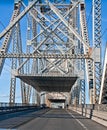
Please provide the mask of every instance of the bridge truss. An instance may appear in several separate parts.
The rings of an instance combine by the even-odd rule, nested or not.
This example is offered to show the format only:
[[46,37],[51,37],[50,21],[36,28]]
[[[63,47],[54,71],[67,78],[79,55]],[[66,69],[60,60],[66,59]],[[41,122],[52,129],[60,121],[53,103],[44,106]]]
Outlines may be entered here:
[[[78,77],[76,83],[72,86],[70,93],[70,102],[73,104],[85,104],[86,96],[86,89],[89,89],[90,95],[90,103],[98,103],[99,90],[101,78],[100,72],[101,68],[101,51],[100,53],[101,45],[101,41],[99,44],[97,39],[101,36],[96,34],[99,33],[95,31],[99,28],[100,33],[100,29],[101,23],[97,25],[97,20],[100,20],[99,15],[101,14],[94,14],[94,23],[94,30],[95,28],[94,40],[97,40],[95,44],[94,42],[95,47],[90,45],[88,34],[88,29],[87,29],[85,1],[83,0],[73,0],[69,1],[63,0],[51,0],[47,1],[35,0],[29,0],[28,5],[24,4],[22,0],[15,0],[13,14],[10,23],[4,31],[0,34],[0,38],[3,42],[0,51],[0,73],[2,72],[6,57],[7,58],[11,58],[11,70],[12,74],[10,84],[10,98],[9,103],[15,103],[16,83],[16,76],[19,75],[63,75],[74,76]],[[30,103],[32,92],[33,94],[33,103],[37,97],[34,97],[38,93],[29,83],[29,85],[22,81],[20,81],[21,89],[22,103]],[[99,5],[97,9],[97,3],[98,2],[94,1],[95,7],[94,11],[101,10]],[[25,23],[22,22],[24,18]],[[100,0],[98,4],[100,4]],[[26,33],[23,35],[21,34]]]

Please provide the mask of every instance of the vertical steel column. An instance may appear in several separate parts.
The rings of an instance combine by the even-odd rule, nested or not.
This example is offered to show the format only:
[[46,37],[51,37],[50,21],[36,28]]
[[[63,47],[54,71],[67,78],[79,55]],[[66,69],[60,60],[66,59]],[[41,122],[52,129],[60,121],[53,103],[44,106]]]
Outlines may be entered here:
[[85,102],[86,99],[84,98],[86,98],[85,93],[85,80],[83,80],[85,79],[81,80],[81,86],[80,84],[81,88],[81,102],[80,100],[81,104],[85,104],[86,100]]
[[[38,94],[36,89],[32,88],[33,93],[32,96],[32,103],[39,105],[40,105],[40,95]],[[33,59],[32,68],[31,72],[34,76],[35,75],[38,73],[38,59]],[[37,23],[33,17],[32,18],[32,32],[34,34],[32,34],[34,38],[37,34]],[[37,12],[33,9],[32,8],[32,12],[35,16],[36,18],[37,16]],[[36,43],[34,46],[36,47],[37,45],[37,38],[34,40]]]
[[[32,34],[31,30],[32,31],[31,27],[32,29],[32,16],[31,18],[30,14],[28,14],[27,27],[27,44],[26,53],[28,53],[29,55],[31,46],[30,42],[31,38],[31,32]],[[31,93],[32,87],[30,85],[26,84],[25,83],[26,89],[26,94],[25,92],[26,99],[26,103],[30,103]],[[28,62],[26,64],[26,74],[29,75],[30,73],[30,60],[28,60]]]
[[[0,53],[4,52],[3,53],[5,52],[6,54],[9,48],[12,37],[12,34],[13,30],[12,29],[5,35],[4,40],[2,46],[0,50]],[[15,2],[13,14],[11,19],[10,22],[11,22],[16,18],[19,13],[20,7],[20,3],[18,3],[16,4]],[[1,75],[2,71],[5,61],[5,58],[0,58],[0,73]]]
[[[15,103],[15,97],[16,83],[16,79],[14,75],[14,73],[17,67],[17,59],[16,58],[12,58],[12,63],[11,67],[12,71],[11,79],[10,88],[10,97],[9,101],[10,105],[11,103]],[[13,51],[12,49],[13,53],[17,53],[18,51],[18,31],[17,33],[18,29],[17,31],[18,27],[18,25],[17,23],[13,30],[14,34],[13,32],[13,38],[12,36],[13,40],[12,38],[13,42]],[[15,3],[14,8],[15,9],[14,14],[17,14],[15,15],[16,17],[19,13],[20,7],[19,3]]]
[[96,53],[100,53],[99,58],[99,60],[95,60],[94,63],[95,61],[95,71],[94,69],[95,73],[95,86],[94,93],[95,91],[94,99],[94,103],[98,103],[99,101],[100,88],[101,84],[101,0],[93,0],[93,46],[94,46],[96,51],[94,52]]
[[[80,84],[80,80],[78,80],[76,86],[75,85],[72,89],[74,90],[71,90],[71,102],[75,104],[79,104],[80,94],[80,90],[81,92],[80,88],[81,88]],[[72,13],[69,14],[69,24],[72,25],[72,26],[76,31],[78,27],[78,7],[80,6],[76,7],[74,8],[76,9],[73,9]],[[79,47],[79,43],[74,34],[69,31],[70,38],[71,38],[76,42],[72,49],[70,50],[70,54],[78,54],[80,50],[79,51],[78,45]],[[76,65],[76,69],[79,71],[80,68],[78,67],[81,66],[77,64],[80,64],[79,59],[73,59],[68,61],[72,61],[70,63],[72,62],[75,67]],[[72,0],[71,2],[72,4],[78,2],[76,0]],[[72,41],[70,39],[70,45],[68,46],[71,46]],[[73,65],[71,64],[69,64],[70,66],[68,66],[69,68],[67,69],[69,69],[71,68],[69,67]],[[71,72],[73,72],[73,69],[71,69]]]
[[[16,83],[16,77],[14,75],[15,71],[17,68],[17,59],[16,58],[12,58],[12,64],[11,68],[12,72],[11,78],[10,89],[10,97],[9,102],[11,103],[15,103],[15,97]],[[17,47],[18,42],[18,38],[17,25],[14,27],[14,33],[12,41],[13,41],[13,46],[12,44],[13,48],[11,49],[13,49],[13,53],[17,53],[18,51],[18,45]]]
[[[18,37],[18,53],[22,53],[22,45],[21,34],[20,25],[18,22],[18,29],[17,27]],[[24,82],[20,80],[21,92],[22,103],[26,103],[26,96],[25,95],[26,91],[26,87]],[[19,72],[20,74],[24,74],[24,67],[22,67]],[[23,64],[23,58],[19,58],[18,60],[19,62],[19,64],[20,66],[22,62]]]
[[[86,80],[87,84],[87,89],[90,89],[90,80],[94,79],[93,78],[93,73],[92,69],[93,71],[92,65],[92,61],[89,59],[82,59],[81,62],[81,68],[83,77],[80,82],[82,83],[80,83],[81,85],[81,103],[84,104],[85,104],[85,97],[86,99],[85,90],[85,86],[86,88],[85,83]],[[83,0],[81,0],[80,5],[80,23],[81,29],[80,27],[81,31],[81,34],[87,45],[91,44],[89,42],[88,31],[86,22],[86,18],[85,5],[85,1]],[[89,50],[82,44],[81,45],[81,53],[83,54],[87,54]]]

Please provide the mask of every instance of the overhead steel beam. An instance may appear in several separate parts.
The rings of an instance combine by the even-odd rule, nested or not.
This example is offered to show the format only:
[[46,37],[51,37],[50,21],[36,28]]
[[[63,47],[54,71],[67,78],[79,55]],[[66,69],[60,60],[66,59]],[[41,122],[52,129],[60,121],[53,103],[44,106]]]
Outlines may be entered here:
[[[76,2],[74,5],[67,13],[64,17],[65,18],[69,13],[73,11],[73,10],[79,3],[80,2]],[[44,30],[39,33],[41,34],[39,34],[32,39],[31,41],[32,41],[38,37],[40,35],[46,31]],[[29,59],[30,58],[26,59],[26,61],[25,61],[20,65],[18,69],[20,69]],[[34,52],[33,53],[37,52],[35,51],[46,41],[41,41],[43,42],[39,45],[38,46]],[[61,20],[60,22],[58,18],[59,23],[57,23],[57,25],[54,29],[58,28],[58,26],[61,22]],[[31,11],[30,13],[35,20],[37,20],[33,14],[32,13]],[[44,29],[46,29],[46,30],[52,25],[50,25]],[[74,40],[73,39],[68,36],[70,40]],[[58,29],[62,32],[64,32],[60,30],[62,29]],[[54,23],[53,21],[52,26]],[[57,22],[57,21],[58,20],[54,21]],[[24,3],[23,5],[25,6]],[[46,40],[46,39],[45,38],[45,40]],[[74,41],[73,42],[74,44]]]
[[[60,25],[61,21],[60,19],[58,19],[53,22],[52,23],[49,19],[45,18],[47,17],[43,15],[40,11],[35,8],[34,8],[37,12],[49,22],[51,23],[47,28],[46,26],[46,31],[48,29],[57,22],[59,22]],[[64,18],[68,16],[68,14],[72,12],[77,6],[79,3],[79,1],[77,2],[74,4],[73,4],[72,8],[68,10],[66,14],[63,16]],[[56,28],[62,33],[67,36],[59,27]],[[39,35],[38,36],[44,33],[45,30],[41,31]],[[73,39],[68,36],[69,39],[73,41],[73,43],[74,43]],[[34,39],[38,37],[37,36],[35,37],[31,40],[33,42]],[[33,18],[36,20],[38,19]],[[33,13],[31,12],[30,12],[31,14]],[[59,21],[59,20],[60,20],[60,21]]]
[[0,32],[0,39],[4,37],[15,25],[16,23],[20,21],[29,10],[38,2],[38,0],[34,0],[31,4],[24,9],[15,19],[11,22],[10,23],[5,29],[1,34]]
[[[53,30],[49,30],[50,31],[50,34],[52,32],[53,33],[53,30],[55,30],[55,29],[57,26]],[[62,49],[61,48],[59,48],[60,50],[63,53]],[[39,44],[40,45],[39,48],[45,41],[43,40],[44,42],[41,45]],[[35,16],[32,13],[33,17]],[[46,36],[46,39],[49,38]],[[37,48],[35,48],[36,49],[35,51],[37,50]],[[61,21],[59,21],[59,24]],[[37,18],[35,20],[37,20]],[[45,27],[43,29],[45,29]],[[77,6],[77,3],[76,3]],[[58,22],[57,25],[58,25]],[[49,34],[48,34],[49,37]],[[55,35],[57,35],[55,34]],[[70,12],[70,11],[69,12]],[[42,26],[43,27],[43,26]],[[46,35],[46,34],[45,35]],[[60,39],[61,40],[61,39]]]
[[3,58],[41,58],[56,59],[92,59],[89,55],[83,54],[76,54],[78,55],[74,54],[37,54],[33,53],[35,54],[30,53],[26,54],[28,53],[18,53],[20,54],[16,53],[17,54],[13,53],[7,53],[9,54],[3,53],[5,54],[0,54],[0,57]]
[[76,31],[72,26],[68,24],[68,20],[67,22],[66,19],[60,14],[59,9],[58,9],[53,5],[49,2],[48,3],[50,7],[52,11],[53,9],[53,11],[61,20],[65,25],[71,32],[72,33],[78,38],[79,41],[80,39],[80,43],[81,42],[87,47],[85,48],[89,48],[89,46],[84,40],[78,33],[77,31],[76,33]]

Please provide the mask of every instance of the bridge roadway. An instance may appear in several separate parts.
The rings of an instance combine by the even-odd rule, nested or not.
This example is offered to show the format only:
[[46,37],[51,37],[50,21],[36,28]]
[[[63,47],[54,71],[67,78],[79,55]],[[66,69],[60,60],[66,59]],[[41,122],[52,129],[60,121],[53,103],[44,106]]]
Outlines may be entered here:
[[44,110],[37,111],[33,111],[22,114],[22,112],[20,112],[14,115],[9,117],[9,115],[5,116],[8,118],[1,120],[0,118],[0,126],[1,130],[6,130],[10,129],[19,130],[107,130],[107,127],[105,127],[87,118],[80,115],[75,112],[67,110],[61,109],[47,109],[49,110],[44,109]]

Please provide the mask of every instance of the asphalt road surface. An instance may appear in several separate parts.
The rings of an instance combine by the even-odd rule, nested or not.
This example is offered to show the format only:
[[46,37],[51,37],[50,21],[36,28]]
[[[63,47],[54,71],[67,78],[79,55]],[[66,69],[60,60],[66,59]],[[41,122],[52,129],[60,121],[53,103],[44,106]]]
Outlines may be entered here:
[[107,130],[107,127],[105,127],[87,118],[80,115],[75,112],[62,109],[51,109],[51,110],[35,118],[29,122],[24,124],[17,127],[16,129],[21,130]]

